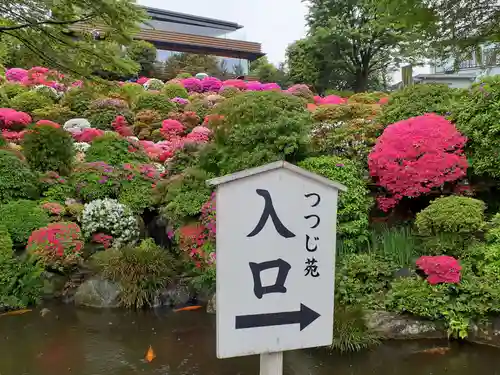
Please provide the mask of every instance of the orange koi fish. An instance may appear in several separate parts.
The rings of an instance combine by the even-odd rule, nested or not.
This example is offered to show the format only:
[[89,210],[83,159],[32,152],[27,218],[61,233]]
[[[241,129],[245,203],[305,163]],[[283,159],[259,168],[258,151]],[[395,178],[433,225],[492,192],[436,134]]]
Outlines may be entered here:
[[18,310],[6,312],[7,313],[0,314],[0,318],[2,316],[11,316],[24,314],[33,311],[30,309],[21,309],[23,310]]
[[151,345],[150,346],[146,354],[145,359],[146,361],[150,363],[151,362],[156,358],[156,356]]
[[197,310],[202,308],[202,306],[188,306],[186,307],[185,307],[173,310],[175,312],[188,311],[192,311]]
[[435,347],[437,348],[432,348],[420,351],[417,353],[432,354],[440,354],[440,355],[444,354],[450,350],[450,348],[448,347]]

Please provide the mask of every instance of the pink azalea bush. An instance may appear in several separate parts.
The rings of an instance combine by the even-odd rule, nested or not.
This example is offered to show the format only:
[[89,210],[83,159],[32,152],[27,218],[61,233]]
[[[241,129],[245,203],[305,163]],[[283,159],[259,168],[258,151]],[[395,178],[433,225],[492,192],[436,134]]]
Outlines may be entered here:
[[422,256],[416,261],[416,265],[427,275],[427,281],[433,285],[442,283],[453,284],[458,284],[460,281],[460,272],[462,268],[457,260],[450,256]]
[[9,108],[0,108],[0,129],[11,129],[18,130],[24,128],[29,125],[32,121],[31,116],[26,113],[17,111],[13,109]]
[[24,69],[18,68],[10,68],[12,69],[8,69],[5,73],[6,79],[11,82],[22,82],[28,74],[28,71]]
[[386,196],[380,197],[378,202],[381,209],[387,211],[394,207],[399,201],[405,197],[413,198],[425,194],[447,182],[453,182],[465,177],[468,165],[463,149],[467,139],[459,133],[453,124],[444,117],[433,114],[426,114],[389,125],[378,139],[376,144],[369,155],[368,161],[370,173],[378,185],[384,188],[387,192]]
[[203,90],[202,81],[197,78],[193,77],[189,78],[188,78],[181,80],[181,84],[184,86],[187,91],[192,92],[196,92],[200,93],[204,91]]

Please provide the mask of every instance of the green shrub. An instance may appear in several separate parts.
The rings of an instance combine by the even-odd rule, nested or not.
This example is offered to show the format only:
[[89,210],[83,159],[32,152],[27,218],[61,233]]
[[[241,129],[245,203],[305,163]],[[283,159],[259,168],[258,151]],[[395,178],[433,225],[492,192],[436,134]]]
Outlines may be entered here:
[[366,182],[363,177],[363,170],[355,163],[348,159],[334,156],[310,157],[299,163],[300,167],[323,176],[331,180],[339,182],[347,187],[347,192],[340,193],[338,202],[337,221],[337,233],[340,246],[347,252],[362,248],[368,244],[369,236],[368,228],[369,220],[369,212],[374,200],[370,197]]
[[491,243],[499,243],[500,245],[500,213],[498,213],[493,216],[493,218],[488,222],[487,227],[487,231],[485,236],[487,241]]
[[37,178],[30,170],[26,164],[13,154],[7,151],[0,150],[0,204],[9,202],[18,199],[36,199],[39,193],[37,183]]
[[60,104],[64,106],[68,107],[78,115],[76,117],[82,116],[89,107],[91,102],[95,99],[95,94],[87,88],[72,88],[66,93],[62,99]]
[[129,207],[135,213],[141,214],[145,209],[153,207],[153,190],[151,181],[142,178],[137,176],[130,181],[126,180],[126,179],[122,181],[120,193],[118,198],[119,202]]
[[375,104],[379,101],[380,97],[381,96],[377,93],[373,92],[365,92],[361,93],[357,93],[349,97],[349,101],[351,102],[367,104]]
[[498,156],[498,150],[500,147],[500,140],[497,135],[498,127],[498,120],[500,116],[500,110],[498,103],[500,100],[500,76],[493,76],[484,79],[473,87],[468,95],[464,95],[460,101],[451,109],[451,118],[458,128],[467,138],[466,151],[470,165],[476,174],[486,174],[495,178],[500,177],[500,159]]
[[220,91],[220,95],[221,95],[226,98],[230,98],[235,96],[239,94],[241,91],[237,88],[233,86],[226,86]]
[[50,220],[48,215],[43,209],[39,207],[38,202],[25,200],[20,200],[0,205],[0,224],[6,227],[10,234],[13,242],[15,246],[24,246],[27,242],[29,237],[34,230],[41,228],[49,224]]
[[36,122],[40,120],[50,120],[55,122],[61,125],[65,125],[65,122],[76,117],[77,113],[71,110],[69,107],[63,106],[59,104],[55,104],[44,108],[36,109],[33,113],[34,121]]
[[396,265],[385,260],[378,256],[371,254],[362,253],[360,254],[351,254],[340,257],[336,271],[336,295],[339,301],[343,305],[358,305],[362,306],[366,309],[379,309],[384,306],[386,293],[393,278],[394,272],[398,269]]
[[110,101],[116,100],[117,102],[122,104],[126,104],[126,102],[118,99],[113,99],[110,98],[92,102],[88,110],[84,112],[84,117],[91,123],[92,127],[103,130],[113,130],[112,123],[116,118],[118,116],[124,116],[128,123],[132,123],[133,115],[131,111],[129,110],[128,105],[124,106],[100,105],[99,102]]
[[116,166],[120,166],[125,163],[136,162],[146,163],[149,160],[147,156],[144,152],[141,146],[130,141],[115,134],[111,133],[94,139],[90,147],[86,153],[86,162],[104,162]]
[[0,310],[7,309],[22,309],[39,302],[42,294],[42,280],[41,276],[44,270],[42,265],[38,263],[36,259],[31,257],[21,258],[16,258],[12,256],[0,258]]
[[198,165],[200,150],[205,146],[197,143],[186,143],[183,148],[176,150],[172,158],[168,159],[165,164],[165,168],[169,175],[177,175],[182,173],[186,169],[195,167]]
[[70,174],[75,154],[72,137],[70,133],[61,128],[57,128],[47,125],[38,125],[25,135],[22,142],[24,154],[28,163],[32,169],[42,172],[51,171],[56,171],[62,175],[66,175]]
[[482,201],[471,198],[459,196],[450,196],[436,199],[425,209],[417,214],[415,223],[419,234],[423,239],[426,248],[436,254],[446,253],[460,255],[474,238],[475,234],[483,229],[485,224],[484,219],[484,215],[485,205]]
[[435,113],[443,115],[450,110],[451,104],[456,91],[443,84],[420,84],[408,86],[391,94],[388,104],[384,105],[379,120],[383,125],[387,125],[413,117],[422,115],[426,113]]
[[186,218],[197,216],[200,212],[203,205],[210,197],[211,193],[210,187],[206,186],[206,180],[211,177],[204,171],[197,169],[188,169],[182,173],[158,184],[156,194],[156,200],[157,204],[162,205],[161,211],[164,216],[170,220],[179,222]]
[[0,225],[0,259],[2,259],[6,257],[9,257],[13,255],[13,243],[10,235],[7,229],[4,225]]
[[162,90],[163,94],[169,99],[172,99],[178,97],[187,99],[189,95],[187,91],[184,87],[183,85],[175,83],[168,83],[166,84],[165,84]]
[[336,302],[335,307],[333,334],[333,344],[329,347],[342,353],[349,352],[356,352],[370,347],[380,343],[380,336],[369,330],[366,325],[364,318],[363,310],[359,307],[351,306],[339,306]]
[[29,91],[28,87],[18,83],[5,82],[7,83],[2,84],[1,89],[8,99],[11,99],[19,95]]
[[135,105],[134,110],[136,113],[142,110],[151,110],[158,111],[161,115],[166,117],[171,110],[172,112],[175,108],[175,105],[169,101],[169,99],[164,95],[156,93],[150,92],[144,92],[138,96]]
[[12,108],[21,111],[31,114],[33,114],[35,110],[50,106],[54,104],[53,100],[42,94],[35,91],[29,91],[18,95],[13,98],[10,103]]
[[488,275],[478,276],[473,273],[469,265],[462,262],[463,269],[460,284],[444,284],[432,285],[420,277],[402,278],[393,281],[391,288],[387,295],[386,307],[390,310],[401,313],[407,313],[424,318],[444,322],[448,330],[449,336],[463,339],[467,336],[470,322],[474,320],[479,320],[491,315],[497,315],[500,310],[500,284],[497,274],[493,276]]
[[0,147],[3,147],[7,145],[7,142],[1,133],[0,134]]
[[203,120],[210,112],[212,108],[209,102],[203,99],[193,99],[190,103],[186,105],[185,110],[186,112],[190,111],[196,113],[196,114],[199,118]]
[[225,117],[220,125],[214,128],[214,145],[211,152],[204,155],[210,162],[203,165],[217,164],[218,169],[216,173],[221,175],[279,160],[294,162],[303,158],[307,151],[311,119],[302,99],[276,91],[266,92],[247,92],[229,99],[214,107],[213,114]]
[[94,162],[92,163],[84,163],[77,166],[74,171],[71,177],[72,183],[75,186],[77,195],[83,202],[90,202],[97,199],[112,198],[117,198],[120,190],[121,176],[120,169],[103,162]]
[[167,251],[155,245],[151,239],[143,241],[138,247],[132,247],[128,246],[118,250],[113,249],[97,253],[93,257],[93,262],[104,277],[119,283],[122,287],[122,291],[120,296],[121,304],[125,307],[141,308],[153,306],[154,300],[160,290],[167,286],[175,274],[175,262]]
[[355,92],[353,91],[345,90],[341,90],[327,89],[325,92],[325,96],[332,95],[341,96],[339,97],[347,98],[355,94]]
[[124,83],[120,88],[118,94],[123,98],[131,105],[135,102],[136,98],[144,92],[145,90],[143,86],[139,84],[135,83]]

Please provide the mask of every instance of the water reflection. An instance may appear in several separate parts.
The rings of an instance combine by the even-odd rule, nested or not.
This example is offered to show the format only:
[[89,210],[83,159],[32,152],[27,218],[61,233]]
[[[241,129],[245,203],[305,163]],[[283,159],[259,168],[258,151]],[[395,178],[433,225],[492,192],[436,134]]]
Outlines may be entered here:
[[[152,375],[258,375],[258,357],[248,357],[225,360],[217,360],[215,356],[215,318],[200,311],[174,313],[162,311],[137,313],[121,311],[79,310],[65,306],[51,308],[51,313],[42,318],[37,312],[0,318],[0,375],[133,375],[137,374]],[[496,368],[500,351],[492,348],[467,345],[454,345],[444,354],[427,354],[420,351],[435,345],[447,345],[442,343],[425,342],[395,343],[386,344],[372,351],[340,356],[322,351],[297,351],[285,353],[285,375],[402,375],[437,375],[448,374],[461,375],[477,373],[483,375],[500,375]],[[150,344],[157,355],[153,362],[148,363],[143,359]]]

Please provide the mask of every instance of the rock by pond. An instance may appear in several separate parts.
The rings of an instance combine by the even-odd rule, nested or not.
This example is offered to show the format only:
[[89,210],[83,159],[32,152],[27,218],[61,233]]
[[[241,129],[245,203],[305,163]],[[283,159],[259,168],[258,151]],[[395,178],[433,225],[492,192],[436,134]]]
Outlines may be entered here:
[[119,305],[120,286],[116,283],[96,277],[94,277],[86,281],[78,287],[74,296],[74,301],[77,306],[82,306],[98,308],[111,308],[118,307]]

